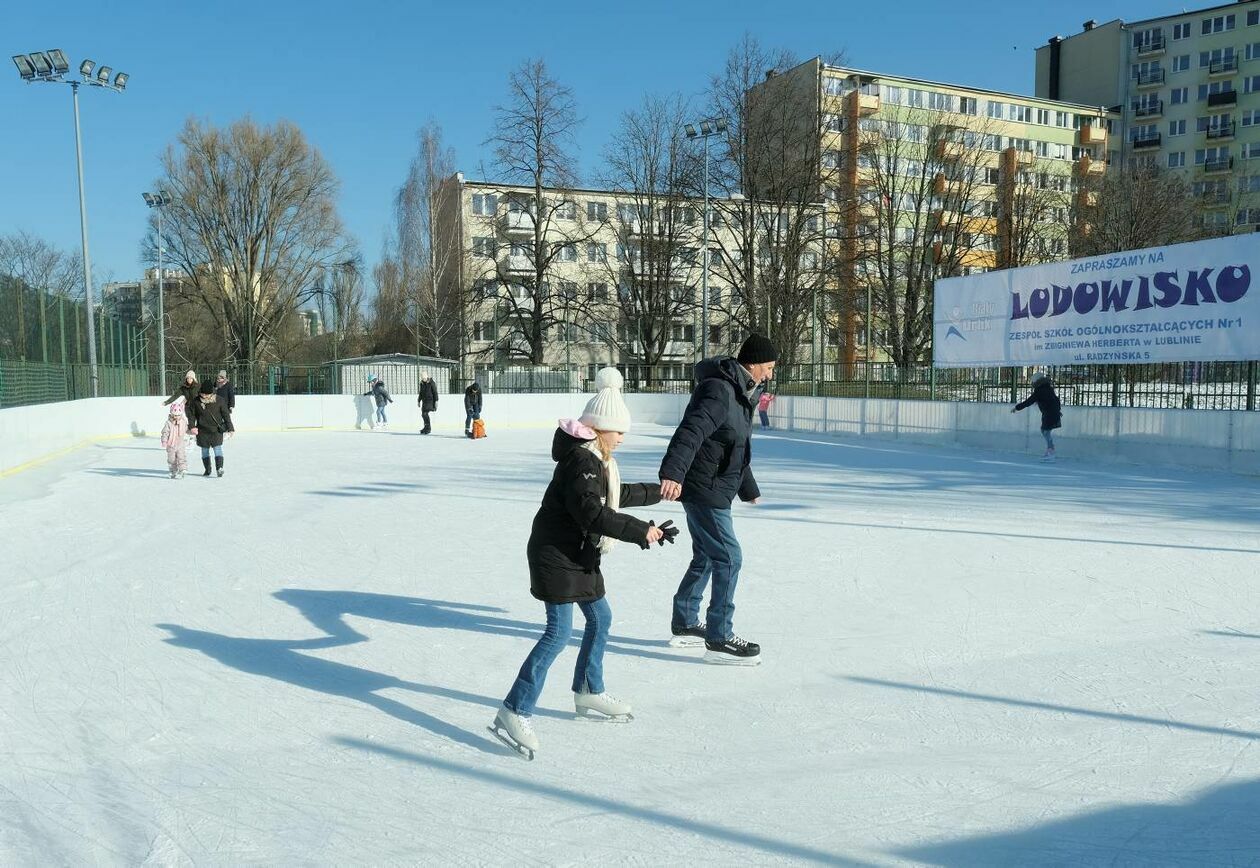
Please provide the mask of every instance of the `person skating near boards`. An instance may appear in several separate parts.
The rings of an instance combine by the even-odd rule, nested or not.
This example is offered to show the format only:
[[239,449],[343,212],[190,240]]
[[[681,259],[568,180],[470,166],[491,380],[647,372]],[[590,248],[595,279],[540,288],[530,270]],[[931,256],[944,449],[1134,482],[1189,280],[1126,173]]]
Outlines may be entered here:
[[213,450],[215,471],[218,477],[224,476],[224,462],[223,451],[224,435],[232,431],[230,418],[225,402],[219,400],[215,392],[214,383],[206,382],[199,389],[200,394],[190,407],[188,413],[190,432],[195,435],[197,444],[201,449],[204,477],[211,477],[211,453]]
[[1051,377],[1045,371],[1037,371],[1031,376],[1032,393],[1023,401],[1015,405],[1010,412],[1015,413],[1023,410],[1035,403],[1041,412],[1041,432],[1046,444],[1046,449],[1042,457],[1043,461],[1054,461],[1056,457],[1053,431],[1062,426],[1062,413],[1061,402],[1055,390]]
[[418,405],[421,411],[423,420],[423,427],[420,433],[426,435],[431,433],[431,425],[430,414],[436,411],[439,397],[436,384],[427,372],[422,374],[418,397]]

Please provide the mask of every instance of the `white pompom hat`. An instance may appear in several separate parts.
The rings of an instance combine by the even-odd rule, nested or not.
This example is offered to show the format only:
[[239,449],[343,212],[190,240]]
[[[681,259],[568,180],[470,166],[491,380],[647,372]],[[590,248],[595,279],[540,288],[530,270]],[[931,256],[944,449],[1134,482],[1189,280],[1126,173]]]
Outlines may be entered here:
[[594,383],[596,394],[587,404],[578,421],[592,429],[625,433],[629,431],[631,426],[631,416],[622,396],[623,376],[616,368],[606,367],[597,372]]

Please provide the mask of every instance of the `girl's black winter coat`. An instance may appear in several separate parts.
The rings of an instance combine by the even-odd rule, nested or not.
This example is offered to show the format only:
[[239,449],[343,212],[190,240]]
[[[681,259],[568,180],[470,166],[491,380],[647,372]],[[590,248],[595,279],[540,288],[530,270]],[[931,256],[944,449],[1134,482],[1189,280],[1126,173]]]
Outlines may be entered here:
[[1062,413],[1060,400],[1054,390],[1052,382],[1048,379],[1043,379],[1037,385],[1029,397],[1016,405],[1016,410],[1022,410],[1035,403],[1042,414],[1041,430],[1047,430],[1057,429],[1061,427]]
[[[605,588],[600,566],[600,554],[591,536],[607,536],[643,546],[649,526],[646,522],[608,508],[600,501],[607,489],[606,471],[598,456],[582,446],[585,442],[558,428],[553,439],[552,456],[557,465],[533,523],[527,549],[532,595],[543,602],[558,603],[594,601],[604,596]],[[621,485],[620,506],[625,507],[652,505],[661,500],[659,483]]]
[[222,445],[225,432],[233,430],[226,403],[217,399],[204,404],[199,396],[186,408],[190,426],[197,429],[196,442],[199,447],[207,448]]

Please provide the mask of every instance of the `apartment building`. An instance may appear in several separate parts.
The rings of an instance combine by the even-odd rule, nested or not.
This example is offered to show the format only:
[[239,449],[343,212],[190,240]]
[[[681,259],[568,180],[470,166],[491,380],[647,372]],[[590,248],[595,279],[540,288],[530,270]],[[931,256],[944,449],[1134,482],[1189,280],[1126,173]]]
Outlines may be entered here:
[[[443,348],[444,352],[464,358],[466,375],[482,366],[528,366],[533,327],[542,325],[543,364],[589,376],[606,364],[639,364],[654,353],[646,352],[645,340],[660,351],[657,376],[682,377],[695,358],[733,351],[746,336],[740,324],[741,298],[724,259],[737,242],[730,225],[712,204],[708,251],[703,251],[703,199],[593,189],[544,189],[540,202],[534,188],[469,180],[460,172],[445,181],[437,195],[439,234],[451,250],[442,290],[464,314],[459,344]],[[709,267],[707,335],[701,305],[703,270]]]
[[[863,346],[867,292],[876,284],[929,305],[932,278],[1046,261],[1066,254],[1069,213],[1082,178],[1100,175],[1116,154],[1110,131],[1119,118],[1099,103],[1068,102],[834,66],[816,58],[761,82],[750,95],[750,122],[778,124],[782,136],[806,135],[808,141],[771,152],[816,153],[817,182],[826,201],[839,270],[838,310],[828,311],[832,327],[843,331],[844,362],[878,358],[876,347]],[[926,262],[929,266],[905,277],[908,285],[897,291],[887,287],[904,261]],[[799,121],[783,121],[781,106],[789,106]],[[775,137],[754,132],[755,140]]]
[[1039,96],[1095,102],[1116,107],[1121,113],[1118,138],[1126,165],[1156,165],[1185,173],[1202,202],[1204,227],[1223,232],[1253,231],[1260,226],[1260,0],[1240,1],[1131,22],[1116,20],[1100,25],[1087,20],[1081,32],[1065,38],[1056,36],[1036,51],[1036,91]]

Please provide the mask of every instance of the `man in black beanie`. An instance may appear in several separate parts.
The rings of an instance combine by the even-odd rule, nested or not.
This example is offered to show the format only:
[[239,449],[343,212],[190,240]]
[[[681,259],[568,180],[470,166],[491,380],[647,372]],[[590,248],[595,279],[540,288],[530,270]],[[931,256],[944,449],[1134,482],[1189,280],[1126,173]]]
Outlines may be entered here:
[[[761,496],[751,469],[750,436],[757,388],[772,377],[778,351],[767,338],[753,333],[741,346],[738,356],[707,359],[696,365],[696,383],[682,420],[670,442],[659,472],[663,500],[682,500],[693,545],[693,558],[674,598],[671,645],[683,647],[704,641],[707,662],[752,665],[760,663],[760,647],[733,634],[734,593],[742,561],[741,549],[734,532],[731,509],[734,497],[755,505]],[[704,625],[698,619],[705,586],[711,579],[712,588]]]

